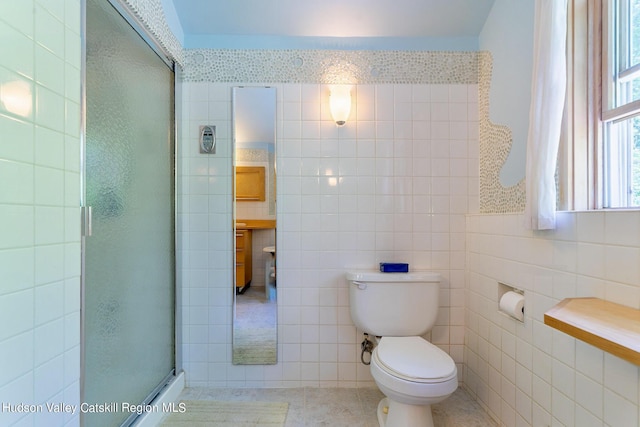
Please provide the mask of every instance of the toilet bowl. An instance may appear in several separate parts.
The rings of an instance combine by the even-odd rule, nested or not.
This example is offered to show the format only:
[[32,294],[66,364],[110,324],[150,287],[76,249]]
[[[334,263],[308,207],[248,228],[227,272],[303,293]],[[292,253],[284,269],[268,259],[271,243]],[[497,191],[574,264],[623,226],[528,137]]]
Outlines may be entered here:
[[432,427],[433,423],[430,405],[442,401],[451,395],[458,387],[457,370],[454,361],[447,353],[420,337],[382,337],[372,355],[370,367],[372,376],[380,389],[387,397],[378,404],[378,420],[381,426],[390,427],[411,426]]

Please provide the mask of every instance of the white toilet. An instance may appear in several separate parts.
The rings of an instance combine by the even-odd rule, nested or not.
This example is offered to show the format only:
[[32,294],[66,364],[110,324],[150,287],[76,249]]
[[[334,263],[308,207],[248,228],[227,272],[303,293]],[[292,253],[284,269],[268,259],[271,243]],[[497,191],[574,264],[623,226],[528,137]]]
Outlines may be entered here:
[[420,336],[432,329],[437,315],[440,277],[437,273],[421,272],[399,273],[384,273],[372,271],[346,273],[349,283],[351,319],[359,329],[373,336],[380,337],[371,357],[370,371],[377,385],[386,397],[378,404],[378,420],[381,427],[434,427],[430,405],[448,398],[458,387],[457,370],[453,359],[445,352]]
[[263,248],[263,253],[269,253],[270,255],[267,259],[265,265],[265,297],[267,301],[276,301],[276,246],[268,246]]

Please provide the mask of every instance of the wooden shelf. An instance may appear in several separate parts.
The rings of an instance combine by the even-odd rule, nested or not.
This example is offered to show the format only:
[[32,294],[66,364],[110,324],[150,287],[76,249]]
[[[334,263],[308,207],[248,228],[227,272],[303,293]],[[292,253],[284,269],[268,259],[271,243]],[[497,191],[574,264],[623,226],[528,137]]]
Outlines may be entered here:
[[545,324],[612,354],[640,366],[640,310],[596,298],[570,298],[562,301],[545,313],[544,320]]

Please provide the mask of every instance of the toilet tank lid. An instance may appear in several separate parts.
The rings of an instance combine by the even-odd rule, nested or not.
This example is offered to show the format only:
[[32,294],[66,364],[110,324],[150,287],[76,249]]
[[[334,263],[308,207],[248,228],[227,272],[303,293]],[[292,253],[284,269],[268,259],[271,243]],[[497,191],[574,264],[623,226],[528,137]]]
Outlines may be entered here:
[[427,271],[413,271],[406,273],[384,273],[373,270],[367,270],[363,271],[351,271],[346,273],[346,279],[350,281],[375,282],[440,282],[441,278],[440,274]]

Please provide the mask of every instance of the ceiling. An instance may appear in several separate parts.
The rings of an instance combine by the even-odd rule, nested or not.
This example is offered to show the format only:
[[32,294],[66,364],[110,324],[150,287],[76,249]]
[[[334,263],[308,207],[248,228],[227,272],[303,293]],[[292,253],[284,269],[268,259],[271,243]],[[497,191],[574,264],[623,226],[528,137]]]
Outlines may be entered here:
[[481,31],[495,0],[173,0],[173,4],[185,38],[208,36],[266,36],[291,37],[438,38],[477,37]]

